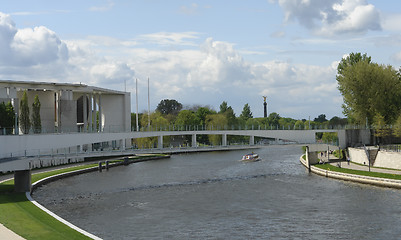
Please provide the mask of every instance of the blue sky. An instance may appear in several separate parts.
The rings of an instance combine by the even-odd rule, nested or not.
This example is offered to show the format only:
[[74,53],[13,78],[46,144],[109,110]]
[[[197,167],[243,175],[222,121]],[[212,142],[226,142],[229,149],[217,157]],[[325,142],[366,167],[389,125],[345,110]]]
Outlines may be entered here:
[[135,79],[139,80],[139,110],[147,109],[147,77],[150,77],[151,108],[155,109],[161,99],[175,99],[186,105],[209,105],[217,110],[222,101],[227,101],[239,116],[244,105],[248,102],[255,117],[263,116],[263,95],[268,96],[269,112],[278,112],[281,116],[302,119],[314,118],[323,113],[329,118],[342,115],[342,99],[338,91],[335,78],[337,65],[343,56],[352,52],[368,53],[376,63],[393,65],[397,70],[401,63],[401,1],[359,0],[273,0],[167,1],[163,0],[135,1],[49,1],[15,1],[1,1],[0,14],[0,79],[29,81],[78,82],[123,91],[126,82],[128,91],[132,92],[132,109],[135,110]]

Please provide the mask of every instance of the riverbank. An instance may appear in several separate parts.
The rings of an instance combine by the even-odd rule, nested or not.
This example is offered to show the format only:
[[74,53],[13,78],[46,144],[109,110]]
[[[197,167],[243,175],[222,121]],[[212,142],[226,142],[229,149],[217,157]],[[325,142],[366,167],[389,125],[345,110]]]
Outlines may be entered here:
[[[310,166],[310,172],[323,176],[341,180],[357,182],[358,183],[367,184],[384,187],[388,187],[401,189],[401,170],[389,169],[377,168],[371,167],[369,172],[368,166],[362,166],[352,162],[348,163],[348,162],[335,159],[331,155],[330,159],[334,159],[328,163],[324,164],[318,164]],[[303,154],[300,158],[300,162],[307,168],[308,168],[307,162]]]
[[[92,239],[100,239],[95,236],[80,229],[57,216],[38,204],[30,198],[30,193],[13,193],[13,179],[8,179],[0,182],[0,217],[0,239]],[[96,163],[82,164],[76,166],[69,167],[63,166],[59,166],[59,168],[37,173],[32,175],[32,189],[51,181],[74,175],[80,174],[92,171],[99,171],[99,165]],[[110,161],[109,167],[113,167],[137,162],[168,158],[170,155],[153,155],[148,154],[140,156],[127,158],[128,159]],[[107,167],[103,160],[102,169]],[[54,222],[55,218],[59,221]]]

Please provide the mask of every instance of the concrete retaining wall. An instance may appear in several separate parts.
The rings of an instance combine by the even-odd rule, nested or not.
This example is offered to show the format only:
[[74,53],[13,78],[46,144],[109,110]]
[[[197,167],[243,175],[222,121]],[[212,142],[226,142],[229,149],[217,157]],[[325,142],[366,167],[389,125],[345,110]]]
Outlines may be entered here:
[[348,148],[349,156],[351,161],[357,163],[365,165],[367,165],[369,164],[369,160],[368,159],[364,149],[350,148]]
[[374,164],[375,167],[380,167],[396,169],[401,169],[401,153],[395,152],[393,152],[379,151]]

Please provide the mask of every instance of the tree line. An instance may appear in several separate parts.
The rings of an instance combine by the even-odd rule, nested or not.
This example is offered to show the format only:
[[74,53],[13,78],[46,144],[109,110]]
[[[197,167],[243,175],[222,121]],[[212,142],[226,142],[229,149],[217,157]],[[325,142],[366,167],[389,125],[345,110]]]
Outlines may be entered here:
[[401,137],[401,69],[397,70],[392,65],[386,65],[373,62],[371,57],[366,54],[356,53],[352,53],[341,60],[338,66],[336,79],[338,84],[338,88],[343,97],[343,113],[349,120],[352,123],[363,125],[367,127],[375,129],[375,134],[379,139],[385,137],[392,136]]
[[[164,99],[158,104],[156,109],[151,113],[140,113],[138,116],[139,121],[138,123],[140,130],[198,130],[226,130],[263,129],[295,129],[299,130],[310,129],[324,126],[324,128],[332,126],[347,125],[347,119],[336,117],[327,120],[325,114],[321,114],[312,121],[304,119],[300,120],[290,118],[282,117],[277,113],[273,112],[266,118],[254,118],[249,104],[245,104],[239,116],[236,115],[232,107],[224,100],[220,105],[217,112],[212,107],[197,105],[184,108],[182,104],[173,99]],[[206,136],[200,135],[197,141],[203,144],[208,144],[217,145],[221,144],[221,136],[217,135],[212,135]],[[134,142],[138,147],[151,147],[157,144],[157,138],[136,139]],[[247,142],[250,137],[234,136],[228,136],[228,142]],[[131,113],[131,125],[136,131],[136,113]],[[191,136],[185,137],[184,142],[191,143]],[[165,138],[164,143],[168,145],[171,139]],[[320,138],[324,137],[332,139],[335,136],[320,136]]]

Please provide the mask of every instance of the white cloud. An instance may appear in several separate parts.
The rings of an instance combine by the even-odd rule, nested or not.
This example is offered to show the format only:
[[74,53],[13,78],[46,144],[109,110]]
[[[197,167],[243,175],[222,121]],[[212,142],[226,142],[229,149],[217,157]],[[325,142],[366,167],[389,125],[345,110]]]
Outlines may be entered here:
[[144,43],[151,43],[161,45],[171,45],[192,46],[196,45],[191,41],[187,41],[189,40],[187,39],[192,40],[200,38],[198,37],[199,33],[195,32],[181,32],[177,33],[169,32],[157,32],[159,33],[147,34],[139,35],[138,40]]
[[187,15],[192,15],[197,14],[197,11],[199,7],[198,4],[194,3],[190,4],[192,5],[186,6],[181,6],[180,9],[180,13]]
[[345,34],[363,34],[370,30],[375,31],[382,29],[381,22],[381,17],[379,11],[372,4],[368,4],[365,0],[329,0],[325,1],[319,0],[278,0],[279,5],[282,7],[285,13],[285,22],[297,21],[302,25],[311,30],[314,34],[324,36],[333,36]]
[[114,2],[109,0],[110,1],[108,1],[104,4],[100,6],[93,6],[89,8],[89,11],[98,12],[103,12],[111,10],[114,6],[115,4]]
[[[139,78],[140,110],[147,102],[147,77],[150,77],[152,110],[161,99],[172,98],[184,104],[195,104],[210,105],[217,108],[222,101],[227,101],[239,115],[245,103],[249,103],[255,117],[263,115],[261,96],[267,95],[269,100],[269,111],[277,111],[283,116],[306,118],[305,112],[316,115],[320,114],[318,105],[325,105],[327,116],[339,115],[338,93],[335,80],[335,64],[326,67],[303,65],[274,61],[262,63],[254,63],[246,61],[232,43],[210,39],[201,40],[202,44],[177,50],[150,48],[141,42],[145,37],[159,43],[168,42],[172,44],[193,44],[192,40],[200,41],[197,33],[158,33],[146,35],[139,40],[123,40],[99,36],[93,36],[83,39],[65,41],[59,38],[56,33],[44,27],[38,27],[30,29],[18,29],[8,15],[0,14],[0,61],[9,65],[0,64],[0,79],[7,79],[64,82],[80,82],[91,85],[119,90],[124,90],[124,81],[127,81],[127,90],[134,92],[134,79]],[[4,49],[9,50],[8,54],[4,55]],[[132,98],[133,107],[136,99]]]

